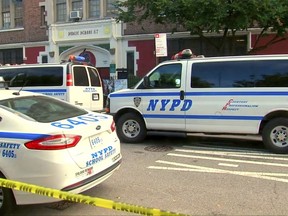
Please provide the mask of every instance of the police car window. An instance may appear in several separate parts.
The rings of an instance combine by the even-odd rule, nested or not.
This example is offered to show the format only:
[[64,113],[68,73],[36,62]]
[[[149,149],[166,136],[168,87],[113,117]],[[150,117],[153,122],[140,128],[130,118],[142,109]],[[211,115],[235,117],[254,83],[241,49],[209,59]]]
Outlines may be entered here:
[[228,87],[282,87],[288,87],[288,60],[251,60],[249,61],[237,61],[215,62],[196,63],[192,65],[192,70],[191,87],[196,88],[204,88],[219,87],[223,88]]
[[288,61],[286,60],[269,60],[265,61],[258,61],[254,62],[256,70],[255,85],[257,87],[288,87]]
[[95,70],[97,69],[92,68],[88,68],[88,70],[91,82],[91,86],[94,86],[101,87],[101,83],[100,78],[97,71]]
[[73,68],[74,84],[76,86],[89,86],[88,73],[87,75],[86,68],[84,67],[74,66]]
[[5,81],[9,81],[9,86],[13,87],[32,86],[62,86],[63,84],[63,68],[61,67],[51,67],[47,66],[39,67],[28,67],[22,66],[24,67],[14,68],[6,68],[0,69],[0,76],[2,76],[3,77]]
[[192,66],[191,88],[223,88],[244,87],[255,87],[255,72],[253,69],[253,61],[227,61],[225,62],[208,62],[194,63]]
[[63,102],[63,101],[52,98],[41,96],[29,96],[27,97],[18,97],[0,101],[0,105],[8,107],[8,104],[13,104],[13,106],[9,106],[9,108],[26,115],[36,121],[44,123],[52,122],[85,114],[88,114],[85,110],[71,105],[71,104]]
[[181,84],[181,80],[182,64],[176,63],[178,64],[173,64],[163,65],[159,67],[151,74],[149,76],[150,87],[153,88],[180,88]]

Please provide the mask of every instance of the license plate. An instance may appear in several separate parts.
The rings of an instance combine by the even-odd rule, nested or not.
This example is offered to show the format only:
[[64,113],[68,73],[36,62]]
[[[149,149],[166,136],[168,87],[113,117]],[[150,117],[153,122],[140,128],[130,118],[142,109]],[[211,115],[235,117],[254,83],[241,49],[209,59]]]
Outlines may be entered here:
[[89,141],[90,139],[90,145],[92,149],[95,148],[100,145],[103,144],[103,138],[102,137],[98,135],[99,136],[94,136],[90,137]]

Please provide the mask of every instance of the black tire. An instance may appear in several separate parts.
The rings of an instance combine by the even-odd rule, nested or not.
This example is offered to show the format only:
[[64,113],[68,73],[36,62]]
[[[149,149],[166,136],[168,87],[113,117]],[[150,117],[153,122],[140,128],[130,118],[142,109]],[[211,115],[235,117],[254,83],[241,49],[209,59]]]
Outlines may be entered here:
[[288,118],[277,118],[270,120],[265,126],[263,130],[262,135],[263,142],[266,148],[273,152],[273,153],[282,154],[288,153]]
[[[0,187],[0,215],[3,216],[10,215],[14,209],[16,205],[15,202],[14,196],[12,190],[8,188]],[[4,178],[4,176],[0,174],[0,178]]]
[[147,132],[146,128],[145,123],[142,117],[134,113],[125,113],[117,120],[116,124],[116,128],[117,134],[121,142],[130,143],[137,143],[141,142],[146,138]]

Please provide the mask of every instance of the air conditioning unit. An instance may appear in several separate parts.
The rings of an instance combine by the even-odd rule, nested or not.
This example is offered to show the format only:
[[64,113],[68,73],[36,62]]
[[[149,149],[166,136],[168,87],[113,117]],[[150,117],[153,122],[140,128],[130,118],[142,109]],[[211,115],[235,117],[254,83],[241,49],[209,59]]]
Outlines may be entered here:
[[80,19],[81,17],[80,11],[71,11],[70,14],[70,19]]

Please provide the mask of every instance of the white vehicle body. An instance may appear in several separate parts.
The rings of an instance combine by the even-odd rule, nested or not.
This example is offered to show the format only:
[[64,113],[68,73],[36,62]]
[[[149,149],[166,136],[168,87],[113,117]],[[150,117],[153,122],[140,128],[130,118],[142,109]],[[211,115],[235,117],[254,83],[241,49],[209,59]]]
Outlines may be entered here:
[[65,62],[60,64],[36,64],[24,65],[2,66],[0,68],[0,77],[3,77],[5,81],[10,81],[9,88],[12,89],[23,90],[40,93],[58,98],[92,111],[99,111],[103,110],[103,90],[101,78],[96,68],[91,66],[78,63],[69,62]]
[[[116,133],[113,117],[109,115],[88,111],[73,105],[65,101],[40,94],[22,91],[18,95],[18,91],[12,90],[0,90],[0,123],[1,127],[0,136],[0,178],[3,178],[60,190],[67,191],[74,193],[80,193],[89,189],[100,183],[113,174],[113,172],[119,168],[121,161],[120,142]],[[48,197],[20,191],[14,190],[13,193],[17,205],[53,202],[58,201]],[[7,194],[0,186],[0,214],[5,211],[4,207],[7,207]]]
[[269,56],[245,56],[227,57],[197,58],[167,61],[158,65],[150,72],[133,88],[111,93],[108,98],[110,113],[114,115],[116,123],[118,136],[124,142],[141,142],[145,137],[147,131],[172,131],[190,133],[225,134],[262,135],[264,143],[271,151],[278,153],[288,153],[288,55],[271,55]]

